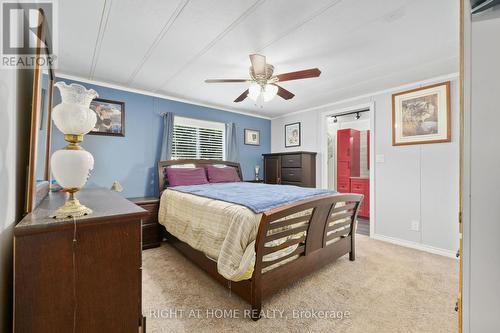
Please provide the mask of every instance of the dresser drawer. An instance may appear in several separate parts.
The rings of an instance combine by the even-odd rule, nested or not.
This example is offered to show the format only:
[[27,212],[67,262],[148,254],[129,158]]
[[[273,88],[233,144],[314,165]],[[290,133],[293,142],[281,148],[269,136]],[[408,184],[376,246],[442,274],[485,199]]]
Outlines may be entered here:
[[142,249],[146,249],[159,246],[161,241],[161,225],[157,223],[152,223],[150,224],[143,224],[142,227]]
[[283,154],[281,163],[283,168],[300,168],[301,166],[301,154],[291,154],[289,155],[284,155]]
[[351,192],[355,193],[364,194],[369,191],[369,185],[368,180],[355,179],[351,179]]
[[359,210],[358,214],[360,217],[369,218],[369,213],[370,209],[369,200],[370,200],[369,195],[369,189],[370,191],[369,183],[369,179],[364,179],[354,178],[352,179],[351,180],[351,192],[364,195],[364,198]]
[[337,182],[337,191],[341,193],[349,193],[350,191],[350,184],[348,179],[342,180],[340,178]]
[[304,186],[302,182],[288,181],[283,181],[282,180],[281,185],[290,185],[306,187],[311,187],[309,186]]
[[142,248],[145,249],[160,246],[162,238],[162,228],[158,222],[159,199],[155,197],[140,197],[136,198],[131,198],[130,200],[148,212],[148,216],[142,219]]
[[143,224],[153,223],[157,223],[158,221],[158,208],[159,210],[158,204],[140,204],[141,207],[149,212],[149,216],[143,219]]
[[301,182],[302,180],[302,169],[300,168],[283,168],[282,171],[282,180],[286,181]]

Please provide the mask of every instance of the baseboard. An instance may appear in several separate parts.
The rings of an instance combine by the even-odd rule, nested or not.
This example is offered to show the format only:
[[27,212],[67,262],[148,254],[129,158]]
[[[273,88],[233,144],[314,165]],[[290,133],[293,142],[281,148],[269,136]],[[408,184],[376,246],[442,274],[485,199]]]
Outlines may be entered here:
[[378,234],[374,234],[372,238],[378,240],[383,241],[402,246],[419,250],[439,255],[452,258],[456,258],[456,252],[427,245],[410,241],[400,239],[382,235]]

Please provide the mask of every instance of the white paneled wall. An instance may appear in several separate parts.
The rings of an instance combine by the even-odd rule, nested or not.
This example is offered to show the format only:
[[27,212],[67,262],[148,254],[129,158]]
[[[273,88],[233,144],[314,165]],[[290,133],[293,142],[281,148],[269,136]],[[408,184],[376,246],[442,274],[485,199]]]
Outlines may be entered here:
[[463,291],[464,321],[464,333],[487,332],[498,332],[500,325],[500,300],[498,286],[500,279],[500,268],[498,254],[500,250],[500,208],[499,204],[500,192],[500,132],[498,128],[500,80],[500,44],[498,40],[500,29],[500,8],[477,16],[470,23],[470,35],[466,34],[465,49],[470,50],[470,54],[466,53],[465,64],[465,134],[464,163],[464,236],[463,258],[464,262],[464,287]]
[[11,305],[7,295],[12,295],[12,250],[13,228],[16,222],[16,197],[20,189],[16,189],[16,169],[16,134],[15,130],[17,126],[16,119],[16,106],[15,102],[16,94],[16,70],[0,70],[0,181],[0,185],[2,189],[0,196],[0,214],[1,218],[0,223],[0,296],[0,331],[5,332],[12,331],[11,324]]
[[[303,150],[318,152],[317,169],[317,185],[322,186],[322,167],[323,163],[321,135],[321,114],[364,104],[374,103],[374,143],[374,160],[379,155],[379,160],[383,157],[384,162],[375,162],[375,237],[442,254],[452,256],[458,248],[458,195],[459,173],[459,143],[458,139],[459,121],[458,115],[459,99],[457,75],[453,74],[448,76],[432,79],[357,98],[309,111],[273,119],[271,124],[272,130],[271,146],[272,152]],[[452,121],[452,142],[448,143],[392,147],[392,93],[449,80],[451,81]],[[301,121],[302,131],[302,146],[293,149],[284,147],[284,124]],[[413,220],[419,223],[418,231],[411,228]]]

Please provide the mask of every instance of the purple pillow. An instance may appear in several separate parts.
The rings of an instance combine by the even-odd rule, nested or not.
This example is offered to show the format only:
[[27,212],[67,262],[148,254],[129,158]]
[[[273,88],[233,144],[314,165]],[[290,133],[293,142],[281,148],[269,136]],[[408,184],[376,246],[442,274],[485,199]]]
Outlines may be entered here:
[[236,182],[240,182],[241,180],[237,172],[236,168],[230,167],[218,167],[209,165],[205,167],[207,172],[208,179],[210,183]]
[[205,170],[202,168],[177,168],[168,167],[166,170],[167,179],[170,186],[195,185],[204,184],[208,183],[206,176]]

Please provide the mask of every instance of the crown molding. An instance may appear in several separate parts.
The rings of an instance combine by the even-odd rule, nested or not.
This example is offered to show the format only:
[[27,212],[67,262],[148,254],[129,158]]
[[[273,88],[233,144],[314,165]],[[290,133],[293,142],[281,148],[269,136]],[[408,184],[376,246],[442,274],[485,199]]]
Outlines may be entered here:
[[271,117],[264,116],[222,107],[216,105],[203,103],[159,93],[155,93],[145,90],[132,88],[117,84],[91,79],[84,78],[79,76],[72,75],[59,72],[56,72],[56,79],[65,79],[82,82],[83,83],[92,84],[108,88],[115,89],[128,92],[135,93],[158,98],[165,99],[188,104],[229,112],[262,119],[271,120]]

